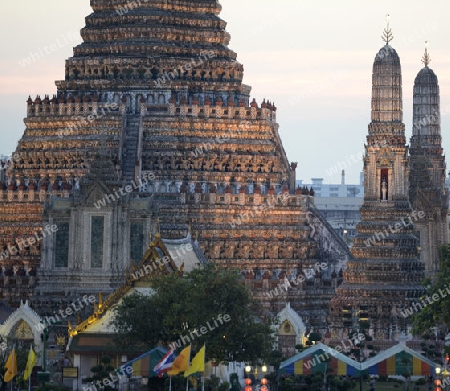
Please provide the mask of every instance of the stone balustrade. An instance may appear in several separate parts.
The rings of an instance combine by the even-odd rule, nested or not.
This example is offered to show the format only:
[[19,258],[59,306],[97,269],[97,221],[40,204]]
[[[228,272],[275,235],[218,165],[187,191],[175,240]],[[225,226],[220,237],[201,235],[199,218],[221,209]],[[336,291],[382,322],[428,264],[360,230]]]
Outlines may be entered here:
[[[220,96],[216,98],[214,106],[209,97],[204,98],[202,105],[197,97],[190,97],[190,103],[186,97],[179,99],[171,98],[167,104],[163,95],[163,104],[159,100],[153,104],[148,104],[147,97],[141,95],[140,107],[140,115],[202,118],[207,118],[251,120],[267,120],[276,123],[276,107],[269,102],[263,101],[260,108],[254,99],[248,107],[242,99],[238,104],[230,97],[225,103]],[[43,100],[39,95],[33,100],[30,95],[27,101],[27,117],[66,116],[77,115],[81,117],[85,117],[87,122],[91,122],[107,114],[113,114],[125,115],[128,110],[126,97],[122,97],[121,103],[109,102],[99,102],[96,95],[87,94],[83,97],[79,95],[75,98],[70,95],[67,99],[62,97],[57,98],[55,94],[51,100],[47,94]]]

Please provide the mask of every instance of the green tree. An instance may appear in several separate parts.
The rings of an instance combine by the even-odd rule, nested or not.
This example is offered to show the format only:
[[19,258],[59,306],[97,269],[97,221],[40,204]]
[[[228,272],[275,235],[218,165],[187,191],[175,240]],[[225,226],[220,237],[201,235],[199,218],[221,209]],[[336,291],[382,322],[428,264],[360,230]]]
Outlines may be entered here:
[[203,267],[194,270],[184,276],[180,276],[174,273],[167,276],[154,276],[151,282],[153,295],[145,295],[137,293],[125,297],[120,305],[115,308],[115,316],[112,324],[117,332],[116,343],[120,346],[149,349],[160,344],[168,345],[177,342],[174,346],[180,348],[191,342],[195,352],[205,343],[208,359],[214,358],[218,361],[251,361],[266,360],[273,346],[273,338],[270,326],[274,319],[264,319],[258,311],[258,305],[252,298],[250,292],[241,282],[238,273],[210,262]]
[[102,391],[112,391],[115,389],[110,385],[111,381],[110,374],[114,371],[114,367],[110,365],[111,361],[110,357],[107,356],[103,356],[100,361],[100,364],[95,366],[90,369],[94,376],[87,378],[83,379],[83,383],[93,383],[96,387],[98,383],[99,384],[103,384]]
[[[434,327],[449,329],[450,325],[450,300],[448,300],[450,289],[450,244],[441,246],[441,269],[434,281],[427,279],[422,284],[427,287],[425,297],[430,298],[423,301],[426,305],[417,313],[413,317],[413,328],[412,332],[416,335],[429,332]],[[422,299],[416,301],[422,305]]]

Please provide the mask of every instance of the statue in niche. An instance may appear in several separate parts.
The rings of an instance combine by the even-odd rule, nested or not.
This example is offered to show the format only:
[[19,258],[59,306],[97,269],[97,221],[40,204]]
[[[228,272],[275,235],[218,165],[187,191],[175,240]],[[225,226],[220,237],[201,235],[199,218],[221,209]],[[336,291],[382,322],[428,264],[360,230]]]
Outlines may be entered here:
[[233,258],[234,256],[234,246],[226,246],[226,249],[225,254],[226,254],[225,258]]
[[293,249],[292,246],[286,246],[284,243],[279,249],[279,257],[282,258],[288,258],[288,259],[292,258],[293,253]]
[[212,160],[207,160],[205,161],[204,170],[206,171],[210,171],[212,168],[215,162],[215,159],[210,159]]
[[30,246],[30,249],[31,255],[39,255],[40,253],[40,247],[36,245],[32,246]]
[[388,190],[387,186],[387,182],[386,177],[385,178],[384,176],[381,184],[382,200],[385,201],[387,200],[387,190]]
[[204,161],[204,159],[200,158],[199,159],[193,160],[192,165],[194,168],[194,169],[198,170],[201,169],[202,165]]
[[251,247],[250,246],[249,254],[249,258],[256,259],[261,258],[262,256],[263,250],[263,246],[259,245],[255,245]]
[[228,258],[227,255],[227,249],[226,245],[225,247],[221,245],[219,248],[219,258],[222,259]]

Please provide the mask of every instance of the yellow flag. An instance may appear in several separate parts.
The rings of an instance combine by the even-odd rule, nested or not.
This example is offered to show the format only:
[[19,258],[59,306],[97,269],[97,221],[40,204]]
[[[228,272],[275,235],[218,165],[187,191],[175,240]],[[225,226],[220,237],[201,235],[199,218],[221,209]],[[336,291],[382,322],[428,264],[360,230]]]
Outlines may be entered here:
[[5,382],[10,382],[17,374],[17,359],[15,349],[13,348],[9,356],[5,365],[4,383]]
[[191,347],[189,344],[189,346],[182,350],[178,356],[177,356],[172,364],[172,369],[167,372],[168,375],[176,375],[186,371],[188,369],[190,356]]
[[30,377],[34,366],[36,361],[36,355],[31,346],[29,351],[28,358],[25,370],[23,376],[24,380],[26,380]]
[[204,372],[205,364],[205,344],[192,360],[191,365],[190,365],[188,370],[185,372],[184,376],[186,377],[197,372]]

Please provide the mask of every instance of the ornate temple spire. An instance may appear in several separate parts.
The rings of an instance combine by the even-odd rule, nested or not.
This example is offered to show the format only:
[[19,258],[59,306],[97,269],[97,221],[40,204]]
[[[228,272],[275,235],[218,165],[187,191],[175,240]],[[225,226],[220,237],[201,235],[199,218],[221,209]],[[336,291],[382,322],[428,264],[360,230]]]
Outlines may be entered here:
[[83,42],[74,48],[74,55],[66,61],[65,79],[57,82],[58,89],[61,94],[66,91],[91,89],[93,85],[100,90],[123,89],[133,87],[138,90],[159,89],[177,84],[186,86],[196,84],[195,90],[210,83],[213,85],[220,84],[226,89],[239,90],[243,79],[243,66],[236,61],[237,54],[228,47],[231,35],[225,30],[226,24],[219,16],[222,6],[215,0],[189,1],[147,1],[131,2],[127,0],[92,0],[91,5],[94,12],[86,18],[86,25],[82,30]]
[[[387,26],[384,31],[382,38],[386,44],[381,48],[377,54],[373,65],[372,88],[372,123],[401,123],[403,119],[402,106],[402,83],[400,59],[395,50],[389,44],[393,39],[393,35],[389,23],[389,13],[386,18]],[[386,127],[383,131],[390,131]],[[379,132],[380,128],[375,130]]]
[[390,14],[387,14],[386,17],[386,27],[383,32],[382,38],[386,45],[390,45],[389,44],[394,38],[392,31],[390,27]]
[[[441,140],[440,109],[440,93],[438,79],[435,73],[429,66],[431,60],[428,51],[428,42],[426,42],[425,52],[422,58],[422,62],[424,66],[417,75],[414,82],[413,95],[413,136],[411,140],[411,147],[415,148],[419,137],[421,138],[420,142],[422,147],[429,148],[436,148],[440,149]],[[437,155],[443,151],[436,150]],[[429,137],[436,137],[433,140]]]
[[[367,164],[365,171],[365,199],[391,200],[408,198],[408,190],[406,182],[406,167],[402,164],[393,164],[393,155],[398,155],[400,160],[407,157],[405,130],[405,126],[403,122],[402,75],[400,59],[395,49],[388,44],[393,38],[389,23],[389,13],[386,18],[387,26],[384,32],[385,46],[380,49],[375,58],[373,66],[372,83],[372,103],[371,122],[368,129],[366,156]],[[379,159],[378,165],[374,166],[374,159]],[[387,146],[395,146],[396,150],[391,150]],[[388,196],[382,196],[385,189]]]
[[[374,340],[396,340],[399,331],[407,332],[408,325],[406,320],[398,316],[399,312],[408,306],[413,297],[420,297],[422,290],[420,284],[424,276],[424,265],[419,261],[418,241],[414,234],[414,213],[409,202],[408,171],[408,152],[405,135],[405,126],[402,122],[402,81],[400,60],[395,50],[389,44],[393,38],[387,17],[387,26],[383,35],[385,46],[377,53],[373,66],[372,105],[372,120],[369,125],[364,163],[364,200],[360,209],[361,221],[357,226],[357,233],[351,251],[354,259],[348,262],[344,277],[344,283],[336,289],[336,297],[331,301],[330,312],[335,314],[334,330],[338,340],[343,337],[345,328],[355,331],[361,326],[361,322],[368,324],[373,331]],[[402,221],[409,223],[395,224]]]
[[409,179],[410,187],[409,191],[411,203],[414,209],[425,211],[427,216],[433,216],[433,218],[417,224],[417,229],[420,233],[421,259],[425,262],[427,275],[432,277],[440,268],[440,246],[449,242],[449,235],[447,219],[448,214],[449,196],[445,183],[446,173],[446,164],[442,146],[440,108],[440,93],[437,76],[429,66],[430,58],[428,51],[428,42],[426,42],[425,52],[422,60],[424,67],[420,70],[415,79],[413,91],[413,129],[410,144],[410,155],[409,162],[410,170]]
[[424,67],[428,67],[428,66],[431,61],[431,59],[429,55],[428,50],[429,42],[427,41],[425,41],[425,52],[422,58],[422,63],[426,66]]

